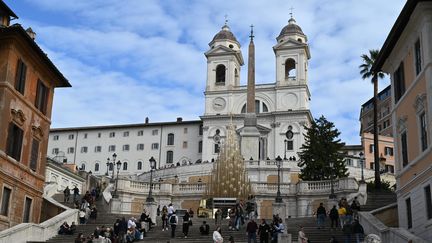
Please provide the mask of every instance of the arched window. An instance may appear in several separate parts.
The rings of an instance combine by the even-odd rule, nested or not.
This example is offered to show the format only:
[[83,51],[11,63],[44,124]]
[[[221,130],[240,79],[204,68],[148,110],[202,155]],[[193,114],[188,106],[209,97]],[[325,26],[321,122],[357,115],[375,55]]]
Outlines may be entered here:
[[294,59],[293,59],[290,58],[285,61],[285,79],[296,79],[296,64]]
[[[257,114],[260,113],[269,112],[268,106],[263,102],[259,100],[255,100],[255,111]],[[246,113],[246,104],[242,107],[241,112],[242,113]]]
[[216,84],[224,84],[225,82],[225,77],[226,69],[224,65],[221,64],[216,67]]
[[167,151],[166,158],[166,163],[173,163],[173,151]]
[[94,168],[95,172],[97,172],[99,171],[99,163],[95,163],[95,170]]
[[137,164],[137,170],[142,170],[142,163],[140,160]]
[[127,170],[128,166],[127,162],[123,162],[123,170]]
[[235,84],[238,85],[239,83],[239,77],[240,79],[238,72],[238,70],[236,69],[234,70],[235,78]]
[[168,133],[167,141],[167,145],[174,145],[174,135],[175,134],[171,133],[169,135]]
[[86,166],[85,163],[82,163],[80,169],[81,170],[85,170]]
[[264,102],[262,102],[262,112],[268,112],[268,108]]

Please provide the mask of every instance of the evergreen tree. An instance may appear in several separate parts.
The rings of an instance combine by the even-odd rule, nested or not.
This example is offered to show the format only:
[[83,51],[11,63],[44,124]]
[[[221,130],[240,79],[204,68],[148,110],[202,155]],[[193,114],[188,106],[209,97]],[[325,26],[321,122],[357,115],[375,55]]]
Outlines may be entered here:
[[[345,164],[344,156],[341,152],[341,150],[344,145],[338,137],[341,133],[335,127],[333,123],[329,121],[322,115],[320,118],[313,121],[310,127],[304,127],[308,131],[305,135],[305,142],[302,146],[299,154],[300,160],[298,164],[301,168],[300,179],[308,181],[329,180],[332,175],[332,179],[346,177],[349,175]],[[330,161],[333,161],[333,168],[330,167]]]

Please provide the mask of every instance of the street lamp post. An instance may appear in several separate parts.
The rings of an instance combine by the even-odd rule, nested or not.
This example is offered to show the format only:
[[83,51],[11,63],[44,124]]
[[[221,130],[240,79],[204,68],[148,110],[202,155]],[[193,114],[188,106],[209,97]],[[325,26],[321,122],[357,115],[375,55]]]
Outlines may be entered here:
[[116,185],[115,187],[114,196],[112,197],[117,197],[118,180],[119,175],[119,171],[121,167],[122,163],[119,161],[121,160],[117,161],[116,165],[117,169]]
[[280,170],[282,159],[279,155],[275,160],[276,160],[276,164],[278,168],[278,185],[277,194],[275,200],[276,203],[282,203],[282,199],[280,191]]
[[333,167],[334,163],[332,161],[329,163],[331,171],[330,175],[331,185],[331,194],[329,195],[329,199],[335,199],[336,197],[335,192],[334,194],[333,178]]
[[106,176],[110,175],[108,174],[110,163],[110,158],[107,158],[107,163],[106,161],[107,169],[107,170],[105,174]]
[[364,153],[362,152],[359,153],[360,158],[361,174],[361,182],[364,182]]
[[154,202],[155,200],[152,195],[152,177],[153,169],[155,166],[156,162],[153,156],[149,159],[150,165],[150,185],[148,197],[146,198],[146,202]]
[[284,141],[284,160],[287,160],[286,153],[288,140],[286,138]]
[[113,160],[112,158],[112,169],[113,167],[112,174],[112,179],[114,179],[114,166],[116,162],[117,155],[115,152],[112,156]]

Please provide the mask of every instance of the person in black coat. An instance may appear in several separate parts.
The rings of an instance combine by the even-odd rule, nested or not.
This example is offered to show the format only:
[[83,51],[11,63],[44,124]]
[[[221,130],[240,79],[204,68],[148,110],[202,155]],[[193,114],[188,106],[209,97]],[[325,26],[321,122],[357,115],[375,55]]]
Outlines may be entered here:
[[329,214],[331,221],[331,228],[332,230],[338,227],[338,220],[339,216],[338,211],[336,208],[336,205],[334,205],[332,209],[331,209]]
[[261,223],[258,228],[258,233],[260,241],[260,243],[268,243],[269,241],[270,226],[266,223],[265,219],[261,219]]
[[189,228],[190,215],[188,211],[186,211],[184,216],[183,217],[183,231],[182,229],[184,236],[184,238],[187,238],[188,234]]

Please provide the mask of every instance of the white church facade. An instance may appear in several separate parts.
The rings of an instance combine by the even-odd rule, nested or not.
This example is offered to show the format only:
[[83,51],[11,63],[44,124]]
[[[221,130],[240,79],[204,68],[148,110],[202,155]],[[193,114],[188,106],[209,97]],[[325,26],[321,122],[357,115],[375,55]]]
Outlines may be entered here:
[[[47,155],[63,162],[75,163],[77,167],[97,175],[101,175],[112,171],[107,164],[107,158],[112,159],[114,152],[122,163],[120,174],[139,174],[149,170],[149,158],[153,156],[156,160],[158,168],[212,161],[216,159],[221,145],[226,135],[226,127],[231,121],[240,132],[243,124],[246,107],[247,85],[240,85],[241,69],[244,63],[239,41],[225,24],[209,44],[210,49],[205,53],[207,60],[207,75],[205,95],[205,111],[200,120],[184,121],[180,118],[173,122],[150,123],[147,118],[145,123],[102,126],[51,129]],[[273,159],[279,156],[292,160],[298,160],[297,153],[304,141],[304,125],[309,125],[312,118],[309,108],[310,96],[308,85],[307,69],[310,56],[307,38],[292,17],[282,30],[273,49],[275,54],[276,78],[274,83],[255,85],[255,107],[259,137],[259,150],[257,158],[244,158],[255,161]]]

